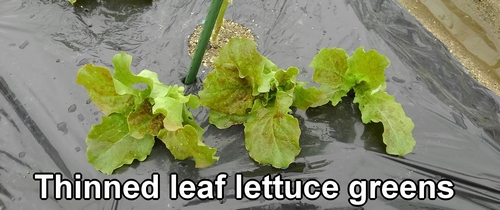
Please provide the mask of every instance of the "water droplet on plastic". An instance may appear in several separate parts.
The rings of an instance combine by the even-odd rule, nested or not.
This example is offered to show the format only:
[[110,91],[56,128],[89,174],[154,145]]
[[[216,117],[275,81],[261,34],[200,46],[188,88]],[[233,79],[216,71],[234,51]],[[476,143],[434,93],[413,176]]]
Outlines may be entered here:
[[19,158],[24,158],[26,154],[25,152],[21,152],[18,154]]
[[63,132],[65,136],[67,134],[68,130],[66,126],[67,126],[67,123],[63,122],[62,122],[58,124],[57,123],[57,128],[58,130]]
[[60,59],[56,59],[56,63],[59,63],[60,61]]
[[75,150],[77,152],[78,152],[82,149],[80,147],[76,147]]
[[84,116],[81,114],[80,113],[77,117],[80,122],[84,120]]
[[75,111],[76,111],[77,107],[76,108],[76,104],[71,105],[68,109],[68,112],[71,113]]
[[392,77],[392,79],[393,81],[398,83],[402,83],[407,82],[403,79],[401,79],[396,77]]

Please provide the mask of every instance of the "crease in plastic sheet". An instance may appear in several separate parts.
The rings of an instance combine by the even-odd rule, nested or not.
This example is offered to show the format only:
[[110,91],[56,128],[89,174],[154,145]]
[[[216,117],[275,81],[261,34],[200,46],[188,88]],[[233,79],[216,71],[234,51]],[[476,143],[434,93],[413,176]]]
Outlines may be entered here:
[[[375,200],[368,200],[364,208],[369,209],[498,209],[500,204],[500,139],[500,98],[472,79],[441,43],[432,36],[394,0],[360,1],[236,1],[226,11],[226,18],[243,24],[253,30],[257,37],[258,50],[282,68],[297,66],[302,70],[297,80],[310,81],[313,73],[308,64],[321,47],[343,47],[350,54],[360,46],[378,51],[391,59],[391,66],[386,70],[387,90],[403,107],[415,124],[414,134],[417,144],[414,151],[403,158],[387,156],[381,137],[381,124],[362,124],[358,107],[352,104],[352,96],[346,98],[335,107],[321,107],[305,111],[293,111],[301,124],[302,134],[300,140],[302,151],[296,161],[286,171],[256,164],[248,156],[244,146],[242,125],[219,131],[208,123],[207,109],[196,110],[193,115],[206,131],[204,138],[207,145],[218,147],[219,161],[209,168],[195,169],[192,161],[176,161],[161,143],[157,143],[148,159],[118,169],[113,176],[106,176],[98,172],[87,162],[85,138],[92,125],[100,122],[100,113],[88,99],[87,91],[74,82],[77,70],[88,62],[111,67],[111,57],[121,50],[134,56],[133,69],[136,73],[145,68],[157,72],[161,81],[167,84],[180,84],[190,65],[186,42],[189,35],[204,18],[210,2],[189,0],[172,3],[165,1],[125,1],[121,3],[78,0],[83,7],[74,7],[63,1],[24,1],[6,0],[0,8],[0,158],[0,209],[200,209],[356,209],[348,204],[347,185],[354,179],[434,180],[449,179],[454,180],[456,196],[450,201],[432,200],[385,200],[380,196]],[[129,179],[146,180],[155,172],[160,174],[160,199],[156,201],[136,200],[54,200],[51,186],[48,200],[39,200],[40,186],[31,175],[36,172],[60,173],[70,180],[77,171],[86,179],[98,179],[115,178],[122,181]],[[234,199],[234,173],[242,173],[246,180],[251,178],[260,180],[264,175],[279,173],[286,179],[335,179],[341,187],[339,197],[332,201],[321,199],[296,201],[259,199],[254,201]],[[225,189],[225,199],[221,201],[170,200],[168,175],[175,172],[183,179],[200,180],[205,178],[212,179],[219,173],[226,172],[231,176]],[[200,72],[197,84],[187,87],[188,92],[196,93],[201,87],[201,81],[209,70],[204,68]]]

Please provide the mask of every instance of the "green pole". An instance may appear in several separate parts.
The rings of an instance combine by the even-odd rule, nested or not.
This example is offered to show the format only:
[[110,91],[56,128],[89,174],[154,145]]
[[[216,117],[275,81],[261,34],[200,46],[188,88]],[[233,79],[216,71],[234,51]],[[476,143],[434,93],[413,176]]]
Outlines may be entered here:
[[204,55],[209,42],[210,38],[222,4],[223,0],[212,0],[210,7],[203,26],[202,32],[199,39],[191,64],[188,74],[185,80],[184,84],[188,85],[193,84],[195,80]]

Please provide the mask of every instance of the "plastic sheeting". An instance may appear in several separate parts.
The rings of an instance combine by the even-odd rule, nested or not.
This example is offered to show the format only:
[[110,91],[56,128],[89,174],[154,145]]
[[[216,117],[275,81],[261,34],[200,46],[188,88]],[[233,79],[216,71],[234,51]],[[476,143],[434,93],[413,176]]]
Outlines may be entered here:
[[[111,56],[122,50],[134,56],[133,68],[136,73],[145,68],[157,72],[164,84],[182,84],[180,80],[186,73],[191,60],[187,54],[187,38],[205,16],[210,2],[193,0],[148,2],[135,0],[98,2],[81,0],[73,7],[65,1],[3,0],[0,10],[0,209],[278,209],[357,209],[348,203],[347,185],[354,179],[432,180],[451,179],[454,183],[455,196],[451,200],[405,199],[386,200],[379,195],[364,205],[365,209],[500,209],[500,98],[473,80],[451,54],[394,0],[358,1],[311,0],[307,1],[236,1],[226,11],[226,18],[243,24],[255,32],[259,51],[282,68],[297,66],[302,70],[297,80],[311,81],[312,71],[308,63],[322,47],[343,47],[350,54],[357,48],[375,49],[389,58],[392,64],[386,71],[388,92],[394,96],[415,124],[414,135],[417,143],[414,152],[402,158],[386,155],[381,139],[382,126],[377,124],[362,125],[358,107],[352,104],[352,97],[347,97],[336,107],[327,106],[294,113],[302,128],[301,144],[302,152],[288,169],[282,170],[256,164],[247,154],[244,146],[242,125],[221,131],[208,124],[207,109],[198,109],[193,114],[206,131],[204,138],[206,144],[217,147],[220,160],[209,168],[195,169],[193,160],[176,161],[162,143],[157,143],[146,161],[122,167],[111,176],[102,175],[87,162],[85,138],[92,125],[99,123],[101,115],[88,98],[86,90],[75,83],[76,73],[81,66],[90,62],[111,67]],[[75,173],[81,173],[84,179],[147,180],[155,172],[160,174],[160,199],[149,201],[141,198],[134,200],[55,200],[51,184],[48,200],[40,200],[40,183],[32,179],[35,172],[58,173],[71,179]],[[334,178],[340,186],[340,195],[334,200],[295,200],[235,199],[234,173],[242,173],[246,179],[261,179],[264,175],[281,173],[284,178],[323,181]],[[212,179],[223,171],[231,176],[225,189],[225,199],[212,201],[169,199],[169,174],[177,173],[180,178],[193,180]],[[189,92],[196,93],[202,86],[198,83],[187,88]],[[200,71],[199,79],[203,79],[209,70],[205,68]]]

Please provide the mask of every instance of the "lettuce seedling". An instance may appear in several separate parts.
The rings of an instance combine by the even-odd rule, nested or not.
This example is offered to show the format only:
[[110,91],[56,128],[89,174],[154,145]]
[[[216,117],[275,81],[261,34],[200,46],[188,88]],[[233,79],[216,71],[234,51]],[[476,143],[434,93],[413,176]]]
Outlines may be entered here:
[[[214,62],[215,69],[211,71],[203,82],[203,90],[199,94],[201,104],[210,108],[209,122],[222,129],[238,124],[244,124],[245,144],[251,158],[261,164],[270,164],[277,168],[287,168],[293,162],[300,151],[299,140],[301,133],[297,118],[289,114],[290,108],[294,103],[301,108],[306,108],[314,103],[310,101],[325,98],[324,94],[316,88],[304,88],[304,84],[295,82],[299,72],[299,68],[291,67],[286,70],[277,68],[275,64],[257,52],[255,41],[242,38],[234,38],[222,47],[219,55]],[[294,95],[300,95],[294,100]]]
[[[89,162],[97,169],[105,174],[112,174],[114,170],[126,164],[130,164],[135,160],[143,161],[150,153],[155,142],[155,137],[161,140],[171,152],[176,159],[182,160],[193,157],[196,163],[196,167],[207,167],[219,159],[214,156],[217,150],[204,144],[201,139],[204,131],[195,121],[188,107],[195,109],[200,106],[199,99],[193,95],[184,96],[184,86],[166,86],[160,82],[156,73],[148,70],[141,71],[137,76],[130,71],[132,56],[122,52],[113,57],[114,72],[112,76],[109,69],[91,64],[84,65],[78,72],[76,82],[82,85],[88,90],[90,98],[104,115],[100,124],[93,125],[86,140],[88,147],[86,153]],[[148,86],[144,89],[135,88],[139,83]]]
[[383,142],[387,145],[386,150],[388,154],[404,156],[412,151],[416,143],[412,135],[414,124],[411,119],[407,117],[401,105],[395,101],[394,97],[385,92],[386,85],[384,71],[390,65],[390,61],[384,56],[380,54],[375,50],[366,51],[361,47],[356,50],[352,56],[348,56],[345,50],[339,48],[323,49],[314,57],[310,66],[315,69],[313,80],[321,85],[320,89],[327,95],[326,99],[317,101],[317,105],[325,104],[330,100],[333,106],[340,102],[342,97],[346,96],[351,89],[354,89],[355,94],[354,103],[358,103],[362,116],[362,122],[366,124],[372,122],[381,122],[384,128],[383,137]]

